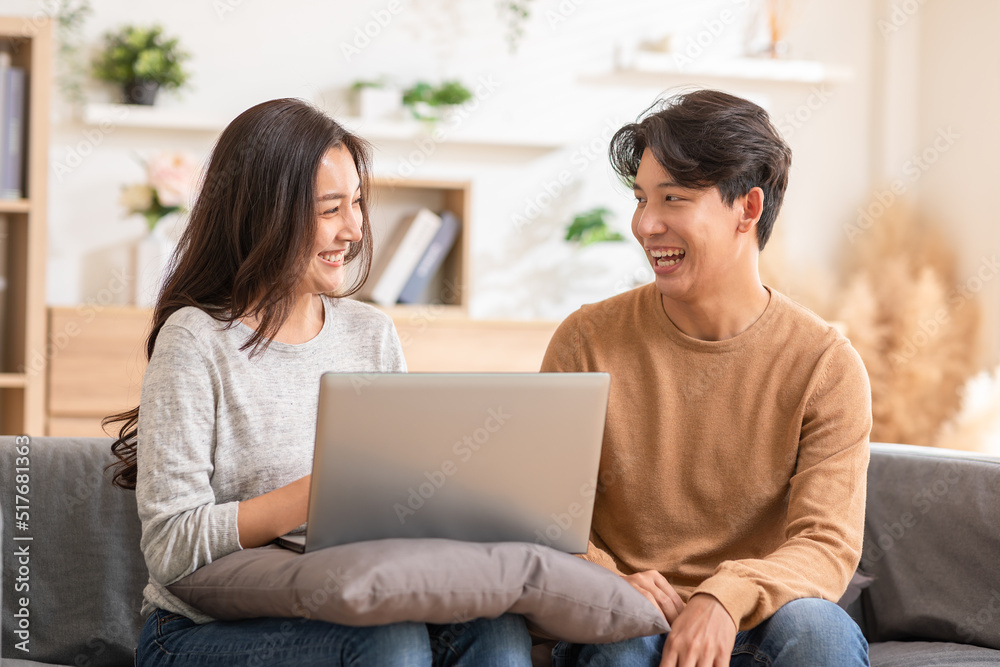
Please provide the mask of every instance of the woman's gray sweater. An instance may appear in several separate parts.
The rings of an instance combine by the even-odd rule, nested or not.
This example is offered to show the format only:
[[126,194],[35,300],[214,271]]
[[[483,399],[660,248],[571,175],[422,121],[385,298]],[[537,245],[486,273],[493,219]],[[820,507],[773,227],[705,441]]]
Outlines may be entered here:
[[200,567],[241,548],[237,528],[238,503],[288,484],[311,472],[320,376],[324,372],[406,372],[405,359],[391,318],[373,307],[352,300],[323,297],[326,318],[321,332],[309,342],[295,345],[273,342],[263,354],[253,358],[239,349],[254,331],[239,322],[229,329],[202,310],[186,306],[171,315],[160,331],[142,384],[138,428],[136,500],[142,525],[141,546],[150,575],[141,611],[145,616],[155,607],[184,615],[199,623],[212,620],[170,594],[165,587]]

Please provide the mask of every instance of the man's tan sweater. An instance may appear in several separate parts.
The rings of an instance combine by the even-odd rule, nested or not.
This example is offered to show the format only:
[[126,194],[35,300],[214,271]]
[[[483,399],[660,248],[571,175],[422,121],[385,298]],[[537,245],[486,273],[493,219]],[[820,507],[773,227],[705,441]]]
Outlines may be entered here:
[[605,371],[611,373],[611,387],[588,559],[622,574],[648,570],[661,571],[685,600],[697,592],[717,597],[742,631],[754,627],[794,598],[817,597],[835,601],[842,595],[859,561],[862,545],[871,412],[870,388],[863,362],[847,340],[826,322],[772,289],[767,309],[755,323],[735,338],[707,342],[686,336],[667,318],[654,283],[580,309],[562,322],[548,346],[542,371]]

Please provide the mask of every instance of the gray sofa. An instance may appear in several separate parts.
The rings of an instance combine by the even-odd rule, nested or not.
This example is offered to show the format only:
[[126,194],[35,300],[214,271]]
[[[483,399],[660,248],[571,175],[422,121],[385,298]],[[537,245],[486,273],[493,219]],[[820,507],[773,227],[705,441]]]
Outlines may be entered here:
[[[133,494],[112,488],[106,478],[110,439],[31,438],[27,466],[18,461],[14,437],[0,437],[0,481],[2,512],[2,653],[4,665],[12,667],[45,663],[91,667],[132,664],[132,651],[142,624],[138,610],[147,574],[138,546],[140,529]],[[1000,459],[896,445],[872,445],[863,567],[876,579],[849,608],[871,642],[872,664],[877,667],[919,667],[923,665],[1000,665]],[[28,493],[18,500],[17,468],[28,467]],[[16,523],[23,519],[23,498],[29,502],[26,525]],[[26,636],[30,653],[16,648]]]

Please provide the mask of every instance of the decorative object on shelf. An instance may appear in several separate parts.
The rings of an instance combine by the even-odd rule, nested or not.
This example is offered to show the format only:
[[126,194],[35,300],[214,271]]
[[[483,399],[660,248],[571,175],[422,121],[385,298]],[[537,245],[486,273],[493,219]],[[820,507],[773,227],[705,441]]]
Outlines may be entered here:
[[447,109],[464,103],[472,99],[472,92],[457,80],[443,82],[438,87],[421,80],[403,92],[402,102],[411,112],[414,118],[425,121],[434,122],[440,120]]
[[607,219],[612,214],[609,209],[602,207],[597,207],[576,215],[571,223],[567,228],[565,240],[578,242],[581,248],[596,243],[610,241],[624,241],[625,237],[621,234],[610,229],[607,223]]
[[147,178],[145,183],[129,185],[122,189],[121,202],[129,215],[139,214],[145,218],[149,232],[136,243],[134,268],[135,284],[134,299],[138,307],[150,307],[154,304],[166,270],[186,221],[187,205],[191,197],[198,178],[198,165],[189,155],[182,153],[160,153],[145,163]]
[[524,35],[524,27],[531,15],[532,0],[498,0],[497,7],[499,18],[506,28],[505,36],[511,54],[515,54]]
[[756,20],[750,22],[747,40],[747,51],[749,55],[776,58],[786,57],[789,53],[789,46],[786,40],[794,12],[794,0],[760,0]]
[[184,85],[189,75],[183,66],[190,56],[179,48],[177,38],[164,38],[162,26],[143,27],[128,25],[115,32],[107,32],[104,36],[104,47],[93,62],[93,74],[97,79],[120,85],[123,90],[124,103],[129,104],[153,105],[158,88],[177,89]]
[[360,80],[351,85],[351,93],[355,116],[366,119],[398,119],[403,107],[403,95],[400,89],[384,80],[370,81]]

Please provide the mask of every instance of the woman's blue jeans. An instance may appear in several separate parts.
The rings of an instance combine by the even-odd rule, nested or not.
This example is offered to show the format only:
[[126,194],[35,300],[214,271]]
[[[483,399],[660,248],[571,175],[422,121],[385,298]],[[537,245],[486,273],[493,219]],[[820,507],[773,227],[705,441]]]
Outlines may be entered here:
[[[836,604],[820,599],[806,598],[792,601],[782,607],[769,619],[749,630],[738,632],[730,663],[732,667],[869,667],[868,644],[856,623]],[[667,635],[654,635],[615,643],[586,645],[559,643],[553,651],[553,667],[658,667]]]
[[136,652],[136,663],[138,667],[223,666],[258,667],[287,665],[297,667],[327,666],[444,667],[530,667],[531,641],[522,616],[509,614],[494,619],[483,619],[446,625],[427,625],[420,623],[400,623],[371,627],[349,627],[316,620],[281,618],[267,618],[236,621],[217,621],[200,625],[181,615],[158,610],[147,617]]

